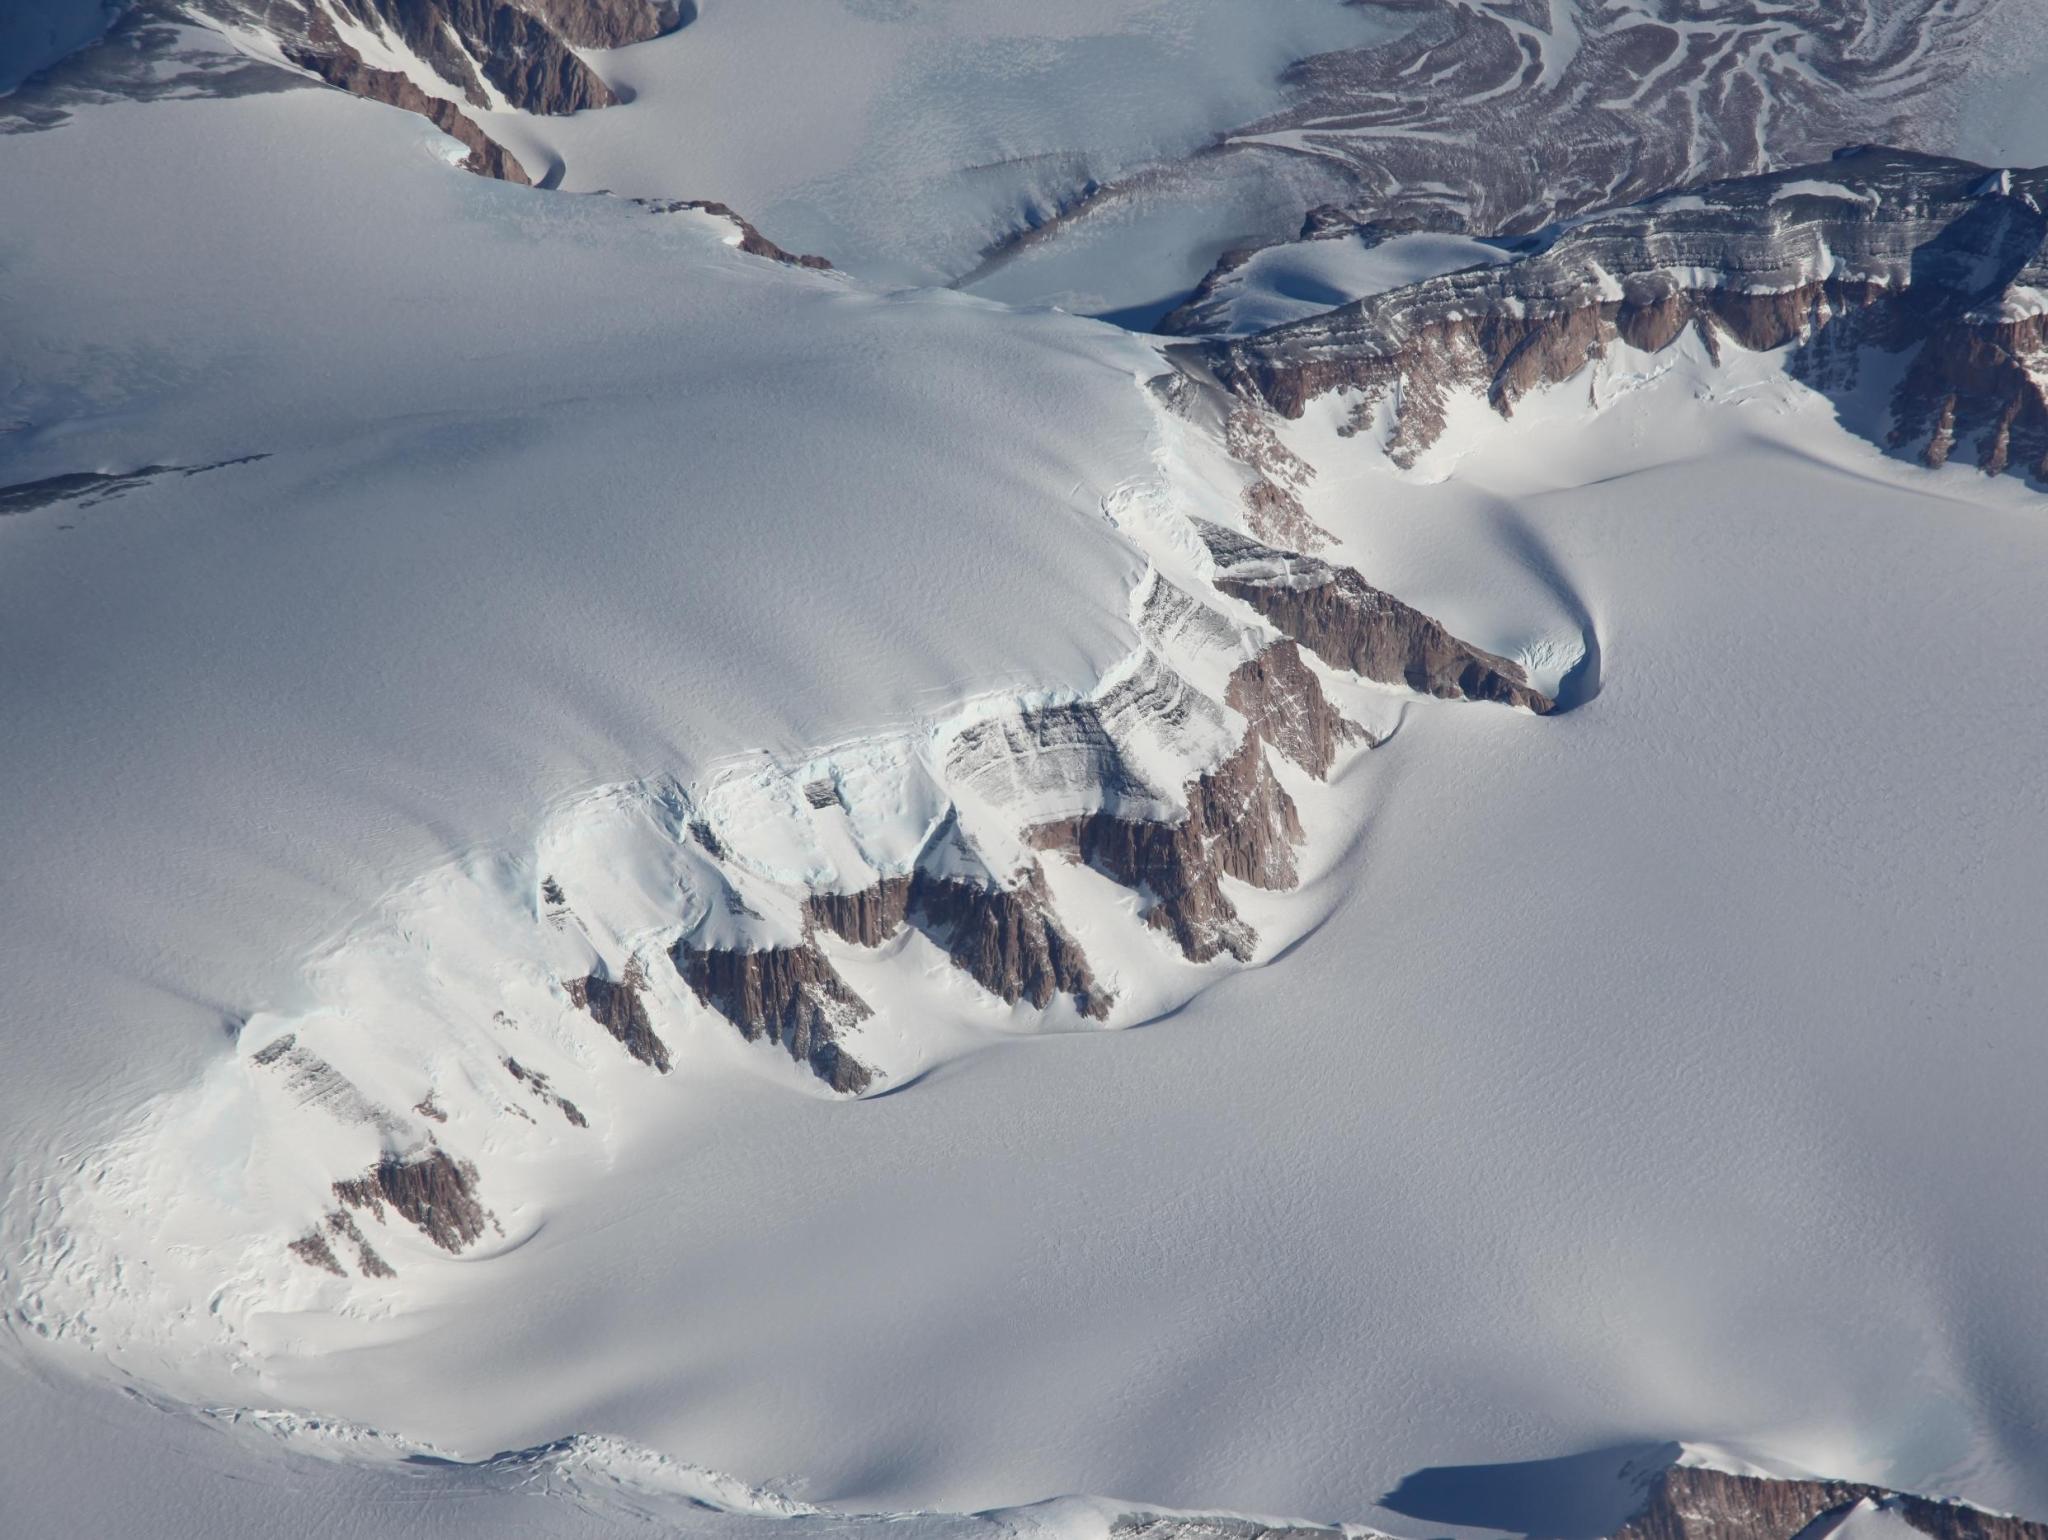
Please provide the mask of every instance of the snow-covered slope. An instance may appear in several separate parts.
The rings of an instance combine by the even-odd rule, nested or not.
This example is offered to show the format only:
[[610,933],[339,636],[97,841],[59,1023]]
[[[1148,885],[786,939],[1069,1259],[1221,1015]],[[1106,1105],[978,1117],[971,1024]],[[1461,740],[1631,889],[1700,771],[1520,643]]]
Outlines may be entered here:
[[642,0],[240,0],[142,0],[137,15],[172,14],[209,24],[253,55],[429,116],[468,146],[471,169],[576,190],[721,199],[747,212],[776,240],[885,282],[957,283],[988,296],[1152,323],[1190,293],[1218,260],[1295,235],[1313,210],[1389,226],[1497,235],[1703,179],[1821,158],[1844,143],[1870,141],[2004,159],[2037,130],[2013,71],[2040,46],[2042,19],[2029,0],[1594,3],[1590,0],[1199,2],[867,4],[860,0],[711,0],[682,7]]
[[[731,217],[453,175],[462,148],[409,116],[301,87],[214,94],[211,64],[165,99],[38,105],[0,145],[0,203],[55,212],[7,231],[0,490],[4,889],[4,1400],[26,1456],[0,1465],[0,1503],[38,1527],[274,1529],[270,1482],[313,1493],[311,1532],[800,1528],[1259,1540],[1260,1522],[1159,1517],[1152,1505],[1549,1533],[1480,1502],[1507,1464],[1702,1438],[1827,1476],[2048,1509],[2037,1043],[2048,720],[2023,681],[2048,643],[2039,480],[1892,457],[1854,430],[1891,396],[1881,348],[1856,373],[1797,371],[1789,351],[1625,331],[1517,379],[1512,419],[1488,409],[1488,370],[1444,370],[1427,450],[1403,466],[1338,387],[1271,394],[1229,359],[1372,364],[1370,319],[1440,297],[1433,325],[1530,320],[1511,285],[1570,241],[1274,250],[1213,288],[1223,331],[1249,331],[1276,296],[1350,311],[1178,353],[1089,321],[776,262]],[[1825,170],[1760,184],[1771,219],[1713,249],[1752,280],[1828,206],[1914,285],[1951,225],[1898,229],[1813,186]],[[2001,209],[2008,236],[2039,176],[1945,170],[1940,206]],[[1834,1488],[1752,1501],[1874,1533],[1909,1508]],[[1402,1490],[1450,1466],[1466,1505],[1420,1510]],[[67,1502],[88,1450],[133,1472]],[[1664,233],[1638,210],[1601,226],[1655,250]],[[1014,1510],[1065,1491],[1134,1498]]]

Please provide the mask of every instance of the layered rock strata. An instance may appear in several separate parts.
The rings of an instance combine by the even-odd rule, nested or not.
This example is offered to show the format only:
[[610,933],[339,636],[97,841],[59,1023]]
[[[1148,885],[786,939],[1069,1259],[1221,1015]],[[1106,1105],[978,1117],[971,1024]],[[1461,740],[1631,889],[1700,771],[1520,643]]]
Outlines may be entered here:
[[1297,418],[1316,397],[1348,392],[1351,430],[1380,429],[1395,462],[1409,465],[1442,434],[1453,395],[1478,394],[1504,416],[1531,390],[1566,380],[1619,344],[1656,354],[1692,334],[1713,357],[1727,344],[1751,350],[1792,349],[1792,366],[1821,388],[1853,385],[1856,354],[1867,348],[1909,355],[1884,434],[1889,445],[1936,466],[1963,450],[1989,473],[2019,467],[2048,478],[2048,171],[2009,172],[1893,150],[1857,149],[1819,166],[1726,182],[1594,215],[1533,237],[1521,259],[1423,280],[1255,335],[1176,350],[1189,366],[1210,372],[1239,398]]
[[1863,1483],[1826,1480],[1792,1480],[1730,1473],[1694,1465],[1674,1464],[1651,1479],[1644,1506],[1617,1531],[1611,1540],[1791,1540],[1805,1532],[1819,1540],[1860,1510],[1882,1509],[1936,1540],[2048,1540],[2048,1524],[1992,1513],[1966,1504],[1901,1493]]
[[1532,687],[1522,666],[1459,640],[1432,618],[1368,584],[1355,569],[1268,547],[1216,526],[1205,526],[1202,533],[1219,567],[1212,581],[1219,592],[1244,601],[1282,632],[1328,664],[1382,683],[1402,685],[1437,698],[1497,702],[1544,714],[1554,709],[1554,700]]

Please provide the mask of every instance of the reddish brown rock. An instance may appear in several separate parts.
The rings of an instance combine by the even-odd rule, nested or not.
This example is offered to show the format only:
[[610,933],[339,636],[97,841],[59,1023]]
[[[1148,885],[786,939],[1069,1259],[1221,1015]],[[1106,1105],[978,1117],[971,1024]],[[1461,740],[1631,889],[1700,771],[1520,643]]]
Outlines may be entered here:
[[1613,1535],[1613,1540],[1790,1540],[1821,1519],[1837,1522],[1860,1502],[1887,1504],[1915,1528],[1937,1540],[2048,1540],[2048,1525],[1979,1509],[1966,1504],[1902,1494],[1864,1483],[1824,1480],[1785,1480],[1736,1474],[1675,1464],[1652,1479],[1643,1508]]
[[[831,270],[833,265],[827,258],[817,255],[792,253],[765,236],[758,228],[728,205],[720,201],[703,199],[671,200],[636,199],[632,200],[658,213],[671,213],[689,210],[705,212],[730,221],[740,233],[739,250],[787,265],[817,270]],[[836,800],[836,787],[829,800]]]
[[436,1245],[455,1253],[479,1239],[490,1217],[476,1197],[477,1171],[469,1162],[458,1162],[437,1147],[430,1147],[425,1153],[408,1158],[387,1154],[362,1177],[334,1182],[333,1191],[345,1206],[368,1210],[381,1221],[387,1206],[421,1230]]
[[1023,882],[1007,887],[919,873],[912,900],[915,924],[986,990],[1012,1005],[1024,1000],[1043,1010],[1059,994],[1069,995],[1082,1015],[1098,1020],[1105,1019],[1114,1001],[1111,993],[1096,982],[1083,951],[1054,915],[1041,871],[1034,863]]
[[1368,584],[1356,570],[1260,545],[1232,531],[1205,525],[1201,530],[1220,568],[1212,581],[1219,592],[1244,600],[1282,632],[1331,665],[1380,682],[1401,685],[1440,698],[1499,702],[1547,714],[1556,703],[1532,687],[1522,666],[1459,640],[1434,619]]
[[1342,745],[1361,740],[1373,746],[1372,734],[1346,718],[1329,702],[1313,669],[1303,660],[1294,641],[1284,640],[1273,644],[1234,671],[1226,687],[1225,703],[1246,717],[1255,733],[1317,779],[1325,779]]
[[883,878],[866,888],[850,893],[811,893],[805,900],[806,919],[851,943],[873,949],[891,936],[903,925],[909,904],[912,880],[909,876]]
[[1129,818],[1105,811],[1043,825],[1028,832],[1036,848],[1066,852],[1147,898],[1146,922],[1167,932],[1190,960],[1203,963],[1226,951],[1243,962],[1251,957],[1257,938],[1220,886],[1225,874],[1264,889],[1285,889],[1297,882],[1292,852],[1303,836],[1296,808],[1266,762],[1259,735],[1249,732],[1236,752],[1220,766],[1186,785],[1187,815],[1174,822]]
[[679,940],[672,954],[677,969],[699,999],[732,1022],[750,1042],[764,1038],[780,1043],[793,1059],[806,1065],[836,1091],[855,1095],[869,1086],[872,1073],[839,1046],[838,1033],[873,1014],[813,943],[754,950],[717,947],[699,949]]
[[469,150],[461,166],[473,173],[530,187],[532,181],[515,157],[489,138],[449,100],[428,96],[402,74],[371,67],[336,37],[329,47],[286,46],[285,52],[290,61],[317,74],[328,83],[360,97],[392,105],[422,115]]
[[647,981],[637,959],[629,963],[621,980],[613,982],[598,972],[568,983],[566,988],[572,1003],[587,1010],[636,1059],[665,1074],[672,1068],[668,1047],[654,1031],[640,993]]

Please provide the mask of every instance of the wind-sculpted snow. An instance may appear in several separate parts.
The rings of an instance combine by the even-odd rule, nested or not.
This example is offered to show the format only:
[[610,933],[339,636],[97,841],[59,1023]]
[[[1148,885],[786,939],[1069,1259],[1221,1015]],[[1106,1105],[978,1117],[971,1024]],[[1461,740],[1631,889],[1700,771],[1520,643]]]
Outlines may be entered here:
[[1613,346],[1656,355],[1691,334],[1712,354],[1726,344],[1756,352],[1790,347],[1792,371],[1821,389],[1852,393],[1864,351],[1904,358],[1887,420],[1858,420],[1857,426],[1938,466],[1960,448],[1993,475],[2014,466],[2048,480],[2048,256],[2048,177],[1884,150],[1854,150],[1818,166],[1707,186],[1569,222],[1535,240],[1520,259],[1426,279],[1195,354],[1243,395],[1297,418],[1316,397],[1341,392],[1350,430],[1382,433],[1395,461],[1409,464],[1441,435],[1452,395],[1477,392],[1505,416],[1529,391],[1570,379]]

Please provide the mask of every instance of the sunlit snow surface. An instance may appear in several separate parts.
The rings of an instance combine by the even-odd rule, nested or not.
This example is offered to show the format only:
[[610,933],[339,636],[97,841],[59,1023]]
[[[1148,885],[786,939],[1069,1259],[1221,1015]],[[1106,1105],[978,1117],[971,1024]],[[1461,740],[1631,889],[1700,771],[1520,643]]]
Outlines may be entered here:
[[1284,98],[1279,76],[1296,58],[1392,36],[1401,23],[1331,0],[1039,0],[706,0],[695,23],[666,38],[597,56],[605,76],[637,94],[634,124],[596,112],[565,120],[496,120],[538,179],[559,158],[566,188],[720,197],[742,207],[791,248],[826,251],[844,265],[893,282],[943,282],[973,267],[982,247],[1051,216],[1086,186],[1201,149],[1222,129],[1272,112]]
[[[1303,899],[1324,921],[1288,953],[1138,1032],[998,1038],[886,1098],[832,1103],[720,1062],[638,1082],[601,1146],[556,1173],[543,1227],[366,1308],[259,1319],[243,1370],[156,1343],[105,1273],[87,1313],[130,1336],[45,1346],[11,1315],[5,1407],[21,1438],[0,1497],[41,1526],[164,1531],[163,1504],[254,1527],[296,1490],[331,1533],[429,1497],[447,1533],[519,1522],[600,1533],[631,1518],[402,1459],[316,1465],[70,1378],[119,1364],[160,1393],[341,1418],[471,1458],[588,1431],[834,1505],[966,1509],[1084,1491],[1166,1504],[1372,1520],[1379,1497],[1416,1469],[1693,1436],[1777,1450],[1806,1468],[2048,1508],[2040,1003],[2048,717],[2030,673],[2048,650],[2048,528],[2036,488],[1887,461],[1762,359],[1717,370],[1690,356],[1616,362],[1497,421],[1474,402],[1413,476],[1314,412],[1289,438],[1319,469],[1310,508],[1364,573],[1481,644],[1511,651],[1598,634],[1599,693],[1559,719],[1415,700],[1307,815],[1329,843]],[[415,122],[324,95],[103,108],[5,146],[0,203],[65,211],[6,231],[3,481],[267,457],[1,519],[3,951],[9,1247],[105,1166],[108,1144],[228,1063],[227,1016],[298,1007],[334,940],[462,858],[522,849],[592,787],[898,730],[988,690],[1085,690],[1125,655],[1140,556],[1103,508],[1167,473],[1141,381],[1157,355],[1106,327],[939,294],[889,297],[738,256],[720,225],[449,175]],[[233,1116],[191,1163],[148,1173],[166,1199],[235,1169]]]

